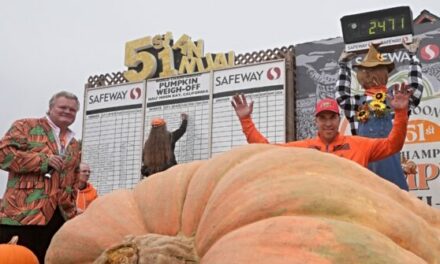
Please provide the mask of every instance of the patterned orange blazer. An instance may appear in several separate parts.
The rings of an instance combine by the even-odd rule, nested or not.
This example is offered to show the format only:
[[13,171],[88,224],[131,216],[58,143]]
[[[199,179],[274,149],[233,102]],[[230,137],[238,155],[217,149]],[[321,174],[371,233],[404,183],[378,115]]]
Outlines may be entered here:
[[48,171],[48,161],[50,156],[58,154],[58,149],[53,132],[46,118],[24,119],[16,121],[0,141],[0,168],[9,172],[6,191],[0,206],[0,224],[13,225],[46,225],[58,206],[63,216],[66,220],[76,216],[76,209],[75,205],[79,175],[76,169],[80,162],[80,152],[78,140],[72,139],[66,149],[63,169],[59,172],[54,170],[50,178],[44,176]]

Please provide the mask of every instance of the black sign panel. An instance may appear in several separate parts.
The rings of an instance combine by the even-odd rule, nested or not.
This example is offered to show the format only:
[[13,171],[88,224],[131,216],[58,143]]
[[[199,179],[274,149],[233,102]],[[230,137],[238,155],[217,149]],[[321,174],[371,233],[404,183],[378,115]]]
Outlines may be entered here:
[[408,6],[402,6],[393,8],[345,16],[341,18],[341,23],[343,34],[344,43],[348,44],[372,40],[392,37],[408,35],[408,34],[413,35],[412,12]]

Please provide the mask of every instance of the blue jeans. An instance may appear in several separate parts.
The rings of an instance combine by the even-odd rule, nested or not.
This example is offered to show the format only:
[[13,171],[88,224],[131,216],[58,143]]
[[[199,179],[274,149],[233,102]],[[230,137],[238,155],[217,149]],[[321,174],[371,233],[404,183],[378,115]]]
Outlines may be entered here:
[[[401,166],[400,158],[400,154],[399,152],[391,156],[381,160],[369,163],[368,168],[375,173],[385,179],[395,184],[400,188],[407,191],[409,190],[403,170]],[[392,118],[391,114],[387,113],[384,117],[378,118],[371,115],[367,122],[361,123],[360,122],[358,132],[360,136],[372,138],[386,138],[389,134],[392,128]]]

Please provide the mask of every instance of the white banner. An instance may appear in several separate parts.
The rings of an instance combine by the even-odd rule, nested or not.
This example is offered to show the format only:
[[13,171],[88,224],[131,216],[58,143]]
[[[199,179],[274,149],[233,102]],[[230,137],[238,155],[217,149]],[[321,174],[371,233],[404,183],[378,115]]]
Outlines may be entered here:
[[211,143],[212,154],[219,153],[230,149],[235,146],[247,144],[246,138],[243,134],[240,123],[230,103],[231,98],[234,94],[241,93],[246,94],[248,99],[254,101],[254,105],[252,117],[259,131],[272,143],[276,143],[285,142],[285,134],[286,120],[285,110],[286,106],[285,93],[285,60],[259,64],[252,66],[237,67],[232,69],[219,70],[214,72],[214,79],[212,108],[213,113],[212,118],[212,145]]
[[85,107],[83,125],[82,160],[88,163],[91,167],[92,173],[90,177],[90,181],[97,189],[100,195],[104,194],[116,189],[125,188],[130,188],[140,180],[140,173],[142,146],[142,136],[144,120],[143,117],[144,113],[145,83],[130,83],[120,85],[86,90],[85,99]]
[[188,113],[188,124],[186,132],[176,144],[175,153],[178,164],[179,163],[205,159],[209,159],[209,131],[210,115],[209,110],[210,88],[210,73],[203,73],[162,79],[150,80],[147,83],[147,99],[145,117],[145,141],[150,131],[150,123],[153,118],[157,117],[161,117],[165,119],[167,123],[167,129],[171,132],[179,128],[181,121],[181,113]]

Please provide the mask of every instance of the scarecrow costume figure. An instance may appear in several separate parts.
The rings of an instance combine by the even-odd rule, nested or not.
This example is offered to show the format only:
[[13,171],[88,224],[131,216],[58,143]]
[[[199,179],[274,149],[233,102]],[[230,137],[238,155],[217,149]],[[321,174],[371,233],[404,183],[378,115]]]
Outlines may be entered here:
[[[395,84],[388,88],[387,86],[389,74],[394,70],[394,63],[383,58],[374,45],[370,45],[368,52],[360,63],[353,63],[352,67],[355,71],[357,75],[357,80],[364,90],[364,94],[351,94],[351,69],[347,64],[355,54],[343,51],[339,59],[339,76],[336,85],[336,100],[343,111],[345,116],[349,122],[352,134],[373,138],[382,138],[387,137],[392,127],[392,122],[394,114],[389,106],[389,101],[386,96],[392,96],[392,86],[397,85],[405,86],[408,85],[412,94],[409,100],[410,113],[420,102],[423,90],[422,77],[422,71],[420,62],[416,55],[420,40],[415,38],[415,41],[409,45],[403,44],[410,58],[410,68],[408,74],[408,84]],[[388,181],[392,182],[404,190],[408,191],[408,187],[400,160],[400,153],[394,155],[379,161],[369,163],[369,169]]]

